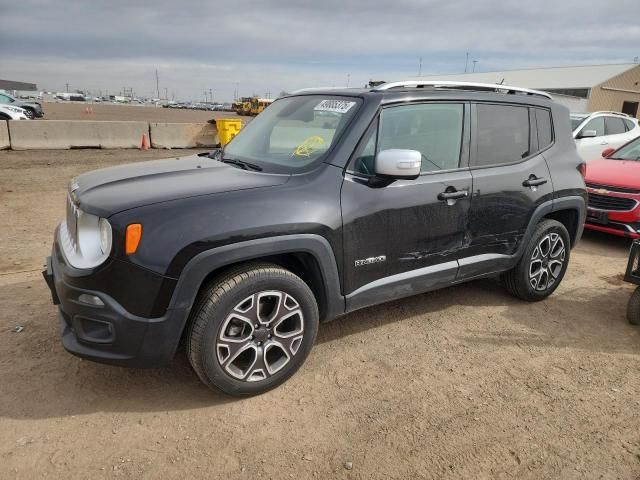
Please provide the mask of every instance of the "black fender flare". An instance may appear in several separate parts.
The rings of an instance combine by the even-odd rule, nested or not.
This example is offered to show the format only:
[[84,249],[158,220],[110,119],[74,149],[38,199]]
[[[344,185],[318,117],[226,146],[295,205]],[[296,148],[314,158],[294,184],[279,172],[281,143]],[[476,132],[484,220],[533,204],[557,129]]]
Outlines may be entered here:
[[538,206],[534,212],[530,220],[517,252],[513,256],[515,264],[519,260],[535,229],[542,219],[547,215],[554,212],[565,210],[573,210],[577,211],[579,215],[577,229],[574,241],[570,248],[573,248],[578,241],[583,233],[584,223],[586,216],[586,206],[584,198],[580,196],[566,196],[547,201]]
[[323,236],[312,234],[294,234],[290,235],[261,238],[235,243],[218,247],[202,252],[191,259],[182,270],[168,308],[170,310],[184,311],[183,329],[198,292],[204,280],[212,272],[229,265],[273,255],[292,253],[308,253],[312,255],[319,265],[326,296],[326,313],[323,320],[330,320],[345,313],[345,299],[341,292],[340,278],[334,253],[328,241]]

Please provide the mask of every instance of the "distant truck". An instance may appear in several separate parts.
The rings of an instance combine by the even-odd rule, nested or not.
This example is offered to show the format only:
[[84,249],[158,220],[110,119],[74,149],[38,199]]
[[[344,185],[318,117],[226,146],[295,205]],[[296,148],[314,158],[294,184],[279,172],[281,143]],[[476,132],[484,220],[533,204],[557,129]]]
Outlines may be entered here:
[[59,100],[70,101],[82,101],[82,102],[86,101],[86,97],[82,94],[78,93],[69,93],[63,92],[65,93],[56,93],[55,98]]
[[130,99],[128,97],[116,95],[105,95],[107,96],[103,96],[103,100],[108,102],[123,103],[129,103]]

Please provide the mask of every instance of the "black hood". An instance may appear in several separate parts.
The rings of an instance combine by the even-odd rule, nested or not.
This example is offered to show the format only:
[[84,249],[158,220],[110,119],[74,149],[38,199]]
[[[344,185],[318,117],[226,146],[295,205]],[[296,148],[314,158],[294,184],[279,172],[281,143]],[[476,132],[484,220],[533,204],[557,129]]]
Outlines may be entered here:
[[188,157],[142,162],[92,171],[74,178],[70,185],[70,190],[75,203],[84,211],[104,218],[122,211],[151,204],[191,197],[242,190],[281,185],[288,181],[289,175],[276,175],[244,170],[209,158],[193,155]]

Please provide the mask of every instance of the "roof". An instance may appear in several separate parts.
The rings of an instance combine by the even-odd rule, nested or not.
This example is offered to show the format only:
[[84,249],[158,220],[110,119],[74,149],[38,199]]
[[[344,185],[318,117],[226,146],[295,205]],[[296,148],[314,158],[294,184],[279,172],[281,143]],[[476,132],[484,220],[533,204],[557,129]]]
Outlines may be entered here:
[[530,105],[549,106],[550,99],[537,95],[509,94],[478,90],[463,90],[455,88],[404,88],[384,90],[378,90],[374,87],[373,89],[351,88],[323,88],[299,90],[287,96],[305,96],[309,95],[326,96],[337,96],[358,97],[368,101],[386,104],[423,100],[425,99],[475,101],[500,101]]
[[591,88],[627,71],[635,67],[639,67],[639,64],[630,63],[625,64],[591,65],[584,66],[556,67],[536,69],[511,70],[479,73],[465,73],[445,75],[428,75],[419,77],[415,80],[449,80],[488,83],[499,83],[543,90],[558,89]]

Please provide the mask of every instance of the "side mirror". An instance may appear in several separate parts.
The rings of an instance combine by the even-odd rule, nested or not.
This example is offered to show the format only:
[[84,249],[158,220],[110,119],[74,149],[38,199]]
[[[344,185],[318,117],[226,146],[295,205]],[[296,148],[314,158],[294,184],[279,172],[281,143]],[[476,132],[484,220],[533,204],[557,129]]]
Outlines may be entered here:
[[579,139],[584,138],[593,138],[597,136],[597,131],[595,130],[583,130],[578,136]]
[[604,149],[601,154],[602,158],[607,158],[611,156],[614,153],[616,149],[611,147]]
[[416,179],[420,175],[421,163],[421,152],[415,150],[399,149],[389,149],[378,152],[375,161],[375,171],[378,176],[396,179]]

